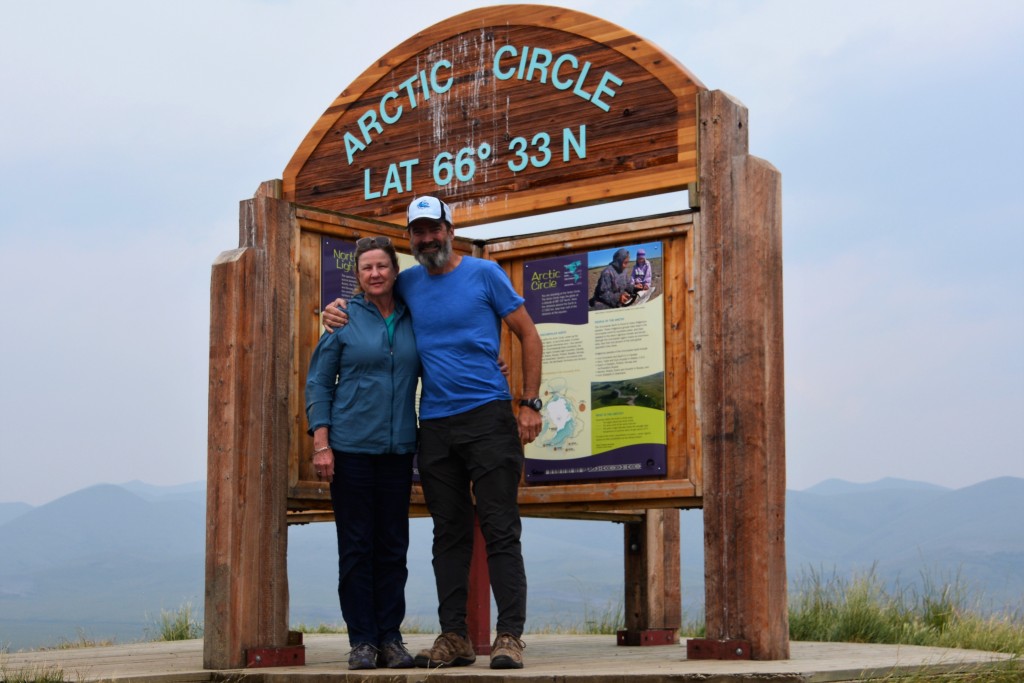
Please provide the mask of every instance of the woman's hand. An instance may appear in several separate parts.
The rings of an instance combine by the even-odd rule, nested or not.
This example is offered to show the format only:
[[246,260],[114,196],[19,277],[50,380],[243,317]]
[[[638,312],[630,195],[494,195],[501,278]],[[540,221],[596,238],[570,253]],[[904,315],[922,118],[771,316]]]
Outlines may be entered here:
[[322,446],[320,447],[315,447],[312,459],[315,473],[318,479],[330,483],[333,481],[334,473],[334,455],[332,449],[328,446]]

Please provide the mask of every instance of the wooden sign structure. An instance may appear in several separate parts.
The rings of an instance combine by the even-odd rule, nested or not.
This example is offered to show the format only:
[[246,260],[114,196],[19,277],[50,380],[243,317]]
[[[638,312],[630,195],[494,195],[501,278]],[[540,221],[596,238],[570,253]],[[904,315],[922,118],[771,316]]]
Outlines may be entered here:
[[[664,328],[662,458],[648,471],[598,479],[525,478],[519,493],[525,515],[613,519],[626,522],[627,635],[679,628],[678,508],[704,507],[707,638],[689,643],[691,656],[725,656],[739,648],[755,659],[788,658],[785,552],[780,179],[776,170],[747,153],[747,110],[722,92],[710,91],[668,54],[622,28],[579,12],[535,4],[475,9],[429,28],[388,52],[337,97],[299,147],[280,181],[264,182],[254,198],[241,203],[239,248],[220,255],[212,273],[207,556],[204,667],[220,670],[258,663],[296,663],[288,632],[287,524],[330,519],[329,493],[312,474],[302,401],[306,369],[318,335],[325,261],[346,253],[329,245],[383,233],[408,254],[403,211],[420,194],[437,194],[452,206],[457,227],[685,189],[696,208],[660,216],[483,243],[456,238],[456,249],[498,261],[522,293],[527,271],[569,254],[596,253],[611,246],[657,245],[662,260]],[[506,333],[502,349],[510,361],[518,358],[514,338]],[[421,494],[415,490],[412,513],[425,514]]]

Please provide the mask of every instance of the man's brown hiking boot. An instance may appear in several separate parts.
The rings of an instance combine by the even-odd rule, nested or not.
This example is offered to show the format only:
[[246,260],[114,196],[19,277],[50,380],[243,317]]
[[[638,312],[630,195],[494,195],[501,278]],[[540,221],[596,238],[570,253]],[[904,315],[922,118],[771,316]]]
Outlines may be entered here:
[[525,647],[525,643],[517,637],[507,633],[498,634],[492,646],[490,658],[490,669],[519,669],[523,667],[522,651]]
[[439,635],[431,648],[422,650],[417,654],[414,660],[416,666],[422,668],[432,668],[458,666],[466,666],[474,663],[476,658],[474,650],[470,642],[458,634],[449,632]]

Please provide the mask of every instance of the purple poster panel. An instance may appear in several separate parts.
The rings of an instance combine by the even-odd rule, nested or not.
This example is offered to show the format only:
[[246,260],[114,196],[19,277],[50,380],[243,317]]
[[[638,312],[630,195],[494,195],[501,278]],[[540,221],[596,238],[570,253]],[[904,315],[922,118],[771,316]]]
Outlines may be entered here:
[[525,305],[535,324],[554,323],[569,325],[586,325],[588,320],[587,299],[586,258],[582,255],[572,255],[527,262],[524,266],[524,293]]
[[524,299],[544,344],[543,370],[541,390],[543,424],[540,436],[525,448],[527,481],[583,480],[605,478],[664,476],[667,456],[665,396],[664,311],[661,289],[663,274],[662,243],[651,242],[538,260],[524,263]]
[[355,243],[329,237],[322,237],[321,267],[321,310],[332,301],[339,297],[347,299],[351,297],[357,285],[354,266],[355,250]]

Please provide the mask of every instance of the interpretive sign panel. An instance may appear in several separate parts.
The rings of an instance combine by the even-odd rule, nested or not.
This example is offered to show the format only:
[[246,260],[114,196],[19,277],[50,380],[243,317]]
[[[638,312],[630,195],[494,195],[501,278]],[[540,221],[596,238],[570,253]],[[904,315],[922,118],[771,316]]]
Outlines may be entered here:
[[[582,480],[609,477],[657,476],[666,474],[666,446],[664,306],[657,289],[662,280],[662,246],[659,241],[528,261],[524,264],[523,286],[525,302],[544,342],[542,393],[544,424],[539,438],[526,447],[526,481]],[[635,267],[638,253],[642,255],[642,263]]]

